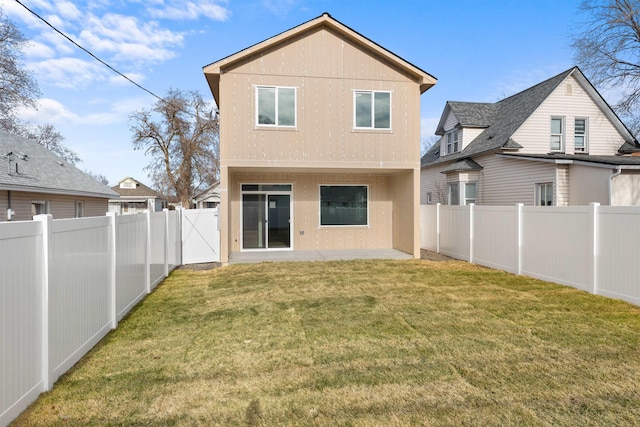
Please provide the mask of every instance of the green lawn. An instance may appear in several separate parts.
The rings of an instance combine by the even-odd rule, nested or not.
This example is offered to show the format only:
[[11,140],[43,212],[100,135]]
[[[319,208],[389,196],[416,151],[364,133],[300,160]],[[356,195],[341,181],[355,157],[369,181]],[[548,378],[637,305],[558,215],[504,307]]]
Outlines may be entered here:
[[283,425],[361,426],[448,425],[550,425],[640,425],[640,308],[568,288],[459,262],[363,261],[237,265],[208,271],[176,271],[103,341],[16,421],[17,425]]

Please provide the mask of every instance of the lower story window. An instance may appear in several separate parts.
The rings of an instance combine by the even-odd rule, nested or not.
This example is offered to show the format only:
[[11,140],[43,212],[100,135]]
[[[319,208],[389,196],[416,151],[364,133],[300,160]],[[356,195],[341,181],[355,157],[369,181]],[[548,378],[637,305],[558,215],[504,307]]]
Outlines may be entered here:
[[84,202],[82,201],[76,201],[75,206],[75,216],[76,218],[80,218],[84,216]]
[[449,205],[463,205],[476,204],[477,192],[477,182],[453,182],[448,184],[448,199]]
[[540,206],[553,206],[553,183],[537,183],[536,186],[536,194],[535,205]]
[[31,208],[32,215],[47,214],[51,213],[50,212],[50,203],[47,201],[32,201]]
[[460,205],[460,186],[459,182],[454,182],[456,183],[449,183],[448,186],[448,204],[451,205]]
[[464,183],[464,191],[465,197],[464,204],[467,205],[472,204],[476,204],[477,190],[477,184],[474,182]]
[[368,186],[364,185],[320,185],[320,226],[364,226],[368,225]]

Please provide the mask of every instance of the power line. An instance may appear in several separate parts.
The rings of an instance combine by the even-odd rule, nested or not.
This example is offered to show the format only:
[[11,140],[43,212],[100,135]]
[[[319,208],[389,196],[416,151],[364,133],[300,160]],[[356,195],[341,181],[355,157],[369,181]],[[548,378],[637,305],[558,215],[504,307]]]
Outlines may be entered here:
[[[150,90],[145,88],[98,57],[90,51],[79,44],[64,33],[59,30],[38,14],[25,5],[19,0],[14,0],[19,4],[28,11],[43,22],[52,29],[70,42],[77,47],[82,50],[96,60],[140,89],[146,92],[159,100],[163,102],[168,102]],[[188,112],[186,113],[193,115],[192,113]]]

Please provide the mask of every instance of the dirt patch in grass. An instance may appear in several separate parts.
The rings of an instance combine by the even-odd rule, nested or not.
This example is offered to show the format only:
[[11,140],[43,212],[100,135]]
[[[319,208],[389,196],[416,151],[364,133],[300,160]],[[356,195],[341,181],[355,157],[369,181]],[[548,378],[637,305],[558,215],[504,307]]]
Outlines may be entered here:
[[559,426],[590,425],[638,425],[640,414],[640,308],[576,290],[460,262],[359,260],[353,261],[244,264],[202,271],[176,270],[105,339],[18,419],[15,425],[257,425],[318,426],[495,425]]
[[436,261],[455,261],[455,259],[439,253],[430,251],[423,249],[421,249],[421,259],[423,260]]

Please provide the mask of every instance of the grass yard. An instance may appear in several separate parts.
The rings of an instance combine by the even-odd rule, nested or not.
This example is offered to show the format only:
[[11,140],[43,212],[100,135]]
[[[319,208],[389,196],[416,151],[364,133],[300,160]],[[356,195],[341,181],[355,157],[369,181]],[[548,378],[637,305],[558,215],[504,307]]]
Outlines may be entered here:
[[330,426],[479,425],[483,426],[640,425],[640,307],[551,284],[459,262],[361,260],[317,263],[271,263],[233,266],[207,271],[176,271],[144,301],[118,327],[16,421],[16,425],[211,425],[234,426],[311,425]]

